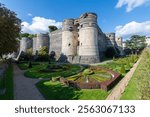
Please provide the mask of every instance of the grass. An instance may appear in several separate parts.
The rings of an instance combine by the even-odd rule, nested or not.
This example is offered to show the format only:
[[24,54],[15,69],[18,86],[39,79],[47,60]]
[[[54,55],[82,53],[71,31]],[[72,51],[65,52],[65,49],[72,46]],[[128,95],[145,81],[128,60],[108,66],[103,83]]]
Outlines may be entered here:
[[46,72],[41,72],[41,70],[46,69],[48,65],[49,64],[43,63],[45,64],[42,64],[35,66],[32,68],[27,70],[24,74],[26,77],[35,78],[48,78],[60,76],[65,77],[67,77],[78,73],[80,70],[81,69],[80,66],[76,65],[67,64],[71,67],[69,69],[65,70],[61,71],[63,70],[55,72],[50,72],[44,73]]
[[[23,61],[17,64],[18,66],[21,70],[26,70],[30,68],[28,68],[29,64],[29,61]],[[42,64],[42,62],[32,62],[32,66],[34,67],[34,66]]]
[[42,93],[45,98],[45,99],[50,100],[103,100],[107,97],[110,92],[108,92],[98,89],[90,89],[78,90],[74,88],[66,86],[59,82],[45,81],[41,81],[36,84],[36,85],[41,93]]
[[141,56],[141,60],[137,68],[132,77],[121,98],[123,100],[150,100],[150,51],[148,50],[144,50]]
[[5,94],[4,95],[0,95],[0,100],[13,100],[13,96],[14,98],[13,93],[13,67],[11,66],[9,66],[4,75],[3,84],[4,82],[3,88],[7,89],[6,90]]

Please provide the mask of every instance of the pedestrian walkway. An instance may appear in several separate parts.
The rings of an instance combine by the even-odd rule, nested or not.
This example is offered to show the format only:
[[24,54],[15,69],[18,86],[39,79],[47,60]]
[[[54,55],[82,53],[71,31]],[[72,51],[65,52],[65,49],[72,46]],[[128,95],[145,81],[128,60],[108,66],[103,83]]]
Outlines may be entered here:
[[112,91],[108,96],[106,99],[107,100],[119,100],[121,98],[122,94],[125,90],[125,89],[133,75],[141,59],[141,57],[134,65],[131,69],[120,82],[116,85]]
[[14,68],[14,99],[17,100],[42,100],[44,99],[40,92],[38,90],[35,85],[39,80],[40,79],[34,79],[26,78],[24,75],[24,71],[20,70],[17,65],[14,64],[13,66]]

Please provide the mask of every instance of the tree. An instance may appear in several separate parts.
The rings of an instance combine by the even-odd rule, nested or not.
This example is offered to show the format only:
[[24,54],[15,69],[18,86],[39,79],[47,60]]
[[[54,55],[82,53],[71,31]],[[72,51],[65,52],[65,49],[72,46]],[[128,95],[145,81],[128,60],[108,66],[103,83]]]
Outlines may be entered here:
[[18,42],[17,38],[19,38],[19,34],[21,30],[21,20],[18,18],[17,17],[16,13],[12,11],[7,8],[2,4],[0,2],[0,57],[2,58],[3,55],[11,53],[15,51],[17,51],[18,47]]
[[25,37],[29,37],[29,33],[21,33],[20,36],[21,38]]
[[52,32],[58,29],[56,26],[48,26],[50,32]]
[[31,38],[32,39],[34,37],[36,37],[36,34],[23,33],[21,33],[20,36],[20,38],[27,37],[27,38]]
[[55,59],[56,53],[53,51],[52,50],[49,56],[49,64],[51,64],[51,62],[55,62],[57,60]]
[[45,46],[44,46],[40,48],[39,52],[38,56],[39,54],[39,60],[43,61],[47,61],[48,59],[48,48]]
[[136,53],[142,50],[146,47],[145,38],[145,36],[136,35],[132,35],[134,36],[131,36],[130,40],[127,40],[126,43],[126,47],[130,49],[132,52],[132,53]]
[[45,46],[44,46],[40,48],[39,53],[40,56],[44,56],[48,55],[48,48]]

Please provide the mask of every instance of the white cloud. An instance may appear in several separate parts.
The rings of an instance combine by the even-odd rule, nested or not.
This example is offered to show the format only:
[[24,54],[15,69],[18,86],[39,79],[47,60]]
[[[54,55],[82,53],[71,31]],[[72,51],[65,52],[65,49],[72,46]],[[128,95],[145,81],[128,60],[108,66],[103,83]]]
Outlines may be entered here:
[[32,14],[30,13],[26,14],[29,16],[32,16]]
[[116,26],[115,30],[116,32],[116,36],[123,36],[121,37],[127,38],[135,34],[144,35],[150,35],[150,21],[141,22],[141,23],[133,21],[131,22],[130,22],[124,25],[125,26],[119,25],[121,26]]
[[146,5],[150,3],[150,0],[118,0],[118,2],[116,6],[116,8],[120,8],[125,5],[127,5],[126,12],[129,12],[133,10],[133,9],[142,5]]
[[21,26],[22,24],[22,32],[25,33],[29,33],[33,34],[38,33],[42,33],[49,32],[48,26],[51,25],[53,25],[59,28],[61,27],[62,23],[63,22],[56,22],[55,20],[51,19],[47,19],[43,17],[36,17],[32,18],[32,23],[31,24],[27,22],[22,22]]

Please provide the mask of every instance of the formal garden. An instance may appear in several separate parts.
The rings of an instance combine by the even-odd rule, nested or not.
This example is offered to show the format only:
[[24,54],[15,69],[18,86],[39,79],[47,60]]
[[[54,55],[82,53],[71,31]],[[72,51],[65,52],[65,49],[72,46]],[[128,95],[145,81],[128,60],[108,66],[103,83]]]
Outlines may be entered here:
[[130,55],[130,56],[122,58],[114,59],[106,64],[102,64],[97,66],[83,66],[75,64],[63,64],[53,63],[49,64],[48,62],[32,62],[32,68],[29,68],[29,61],[25,61],[21,62],[18,63],[19,68],[25,70],[24,74],[26,77],[40,79],[44,79],[39,82],[36,85],[39,90],[43,95],[46,99],[71,99],[69,100],[76,99],[86,99],[93,100],[91,99],[104,100],[108,96],[111,91],[111,89],[120,81],[115,82],[115,85],[108,90],[106,91],[99,88],[101,87],[93,88],[94,89],[88,88],[79,88],[68,85],[64,84],[66,83],[60,82],[60,78],[62,77],[66,80],[70,82],[83,83],[85,84],[90,83],[99,83],[111,81],[113,78],[111,71],[114,73],[118,73],[119,75],[119,80],[124,77],[127,72],[131,69],[134,64],[138,59],[138,55]]

